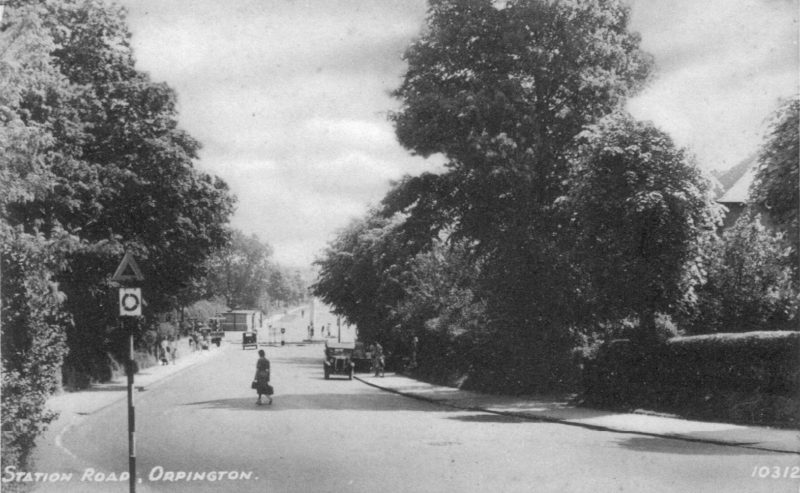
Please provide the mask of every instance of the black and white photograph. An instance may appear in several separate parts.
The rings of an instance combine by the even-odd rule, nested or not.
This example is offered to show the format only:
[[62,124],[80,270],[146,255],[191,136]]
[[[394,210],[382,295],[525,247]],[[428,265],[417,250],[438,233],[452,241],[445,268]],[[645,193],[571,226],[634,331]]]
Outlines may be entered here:
[[800,0],[0,0],[0,491],[12,493],[217,492],[682,492],[800,493]]

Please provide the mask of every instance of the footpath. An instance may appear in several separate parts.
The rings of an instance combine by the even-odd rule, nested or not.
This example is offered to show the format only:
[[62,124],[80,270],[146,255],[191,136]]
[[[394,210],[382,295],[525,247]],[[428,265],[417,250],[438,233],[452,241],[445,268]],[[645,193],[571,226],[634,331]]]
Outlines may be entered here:
[[387,373],[385,377],[355,375],[356,379],[377,388],[405,396],[463,410],[478,411],[530,420],[552,422],[598,430],[668,438],[696,442],[739,447],[770,452],[800,454],[800,430],[796,430],[698,421],[639,413],[623,413],[578,407],[572,404],[568,400],[544,396],[507,396],[486,394],[430,384],[401,375]]
[[[123,373],[108,382],[100,384],[93,384],[87,389],[76,391],[64,391],[49,398],[47,402],[48,409],[59,413],[58,418],[50,424],[44,435],[39,438],[33,456],[33,462],[37,470],[48,471],[63,470],[63,464],[77,458],[61,445],[61,436],[72,427],[76,425],[87,416],[94,414],[117,402],[127,399],[127,378]],[[224,350],[213,345],[207,350],[191,351],[186,338],[179,342],[176,362],[165,365],[158,365],[142,369],[134,376],[134,393],[143,392],[182,371],[216,356]]]

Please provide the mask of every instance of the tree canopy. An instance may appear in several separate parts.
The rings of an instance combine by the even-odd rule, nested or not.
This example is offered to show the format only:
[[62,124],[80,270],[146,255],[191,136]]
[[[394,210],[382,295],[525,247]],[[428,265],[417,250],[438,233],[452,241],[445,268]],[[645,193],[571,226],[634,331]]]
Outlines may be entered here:
[[271,259],[273,250],[270,245],[262,241],[255,235],[248,236],[238,230],[232,230],[230,243],[215,251],[206,262],[206,279],[200,291],[205,299],[221,298],[230,309],[253,309],[258,308],[266,310],[273,306],[301,302],[307,295],[307,285],[298,273],[292,273],[287,269],[276,264]]
[[627,114],[615,113],[585,131],[580,138],[581,145],[570,183],[570,189],[561,205],[571,213],[575,236],[573,260],[588,276],[592,312],[598,320],[617,320],[637,316],[652,332],[655,313],[675,313],[693,292],[693,288],[704,281],[703,247],[713,234],[719,217],[705,181],[691,158],[685,151],[676,147],[668,135],[649,124],[635,121]]
[[497,384],[532,390],[554,388],[567,381],[572,348],[596,323],[639,317],[644,332],[651,332],[656,311],[672,311],[693,300],[691,287],[703,278],[701,250],[705,237],[713,232],[715,217],[705,183],[690,157],[650,124],[639,123],[620,112],[625,102],[648,82],[652,58],[639,49],[639,34],[629,31],[629,9],[621,0],[569,1],[512,0],[501,6],[490,0],[431,0],[425,28],[404,54],[409,66],[395,94],[402,106],[391,117],[400,143],[413,153],[424,156],[442,154],[446,160],[445,171],[404,178],[391,189],[379,208],[340,234],[326,254],[316,291],[343,313],[394,330],[437,330],[455,342],[460,327],[482,335],[483,357],[466,366],[487,370]]
[[148,318],[173,306],[184,288],[201,274],[206,256],[227,242],[227,224],[235,202],[224,181],[193,168],[200,144],[177,126],[176,93],[165,84],[152,82],[147,74],[136,70],[124,10],[99,0],[68,0],[61,2],[32,2],[12,0],[7,1],[0,33],[0,242],[2,246],[3,430],[3,463],[22,460],[49,417],[43,408],[46,395],[58,384],[57,373],[68,344],[70,365],[100,378],[108,371],[108,356],[125,354],[124,335],[116,326],[116,301],[109,280],[125,249],[132,250],[145,274],[144,292]]
[[786,238],[792,250],[790,262],[796,275],[800,270],[800,210],[800,148],[798,132],[800,125],[800,97],[796,96],[786,102],[774,113],[769,134],[759,154],[757,172],[751,191],[751,200],[760,206],[777,226],[786,233]]
[[510,1],[502,8],[487,0],[460,2],[443,0],[431,2],[426,29],[404,54],[409,67],[396,94],[403,106],[392,116],[400,142],[413,153],[424,155],[442,153],[447,159],[447,171],[438,177],[408,180],[397,202],[413,221],[441,221],[441,215],[430,214],[431,204],[443,211],[455,238],[464,238],[485,264],[478,283],[481,298],[486,299],[490,325],[523,337],[529,342],[512,342],[512,346],[531,346],[553,331],[560,332],[578,310],[573,309],[576,277],[565,253],[571,243],[566,235],[568,219],[555,203],[566,191],[576,135],[618,107],[648,80],[651,58],[639,49],[639,35],[628,30],[629,10],[621,1],[568,2]]

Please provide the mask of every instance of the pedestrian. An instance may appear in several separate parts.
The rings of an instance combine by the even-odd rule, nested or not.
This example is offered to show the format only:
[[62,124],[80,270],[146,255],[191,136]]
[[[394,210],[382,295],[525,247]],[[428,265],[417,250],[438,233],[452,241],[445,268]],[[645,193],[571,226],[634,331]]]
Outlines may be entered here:
[[173,338],[171,336],[168,346],[171,363],[174,365],[176,361],[177,357],[177,341]]
[[383,353],[383,349],[380,343],[376,342],[373,346],[372,350],[373,363],[373,367],[376,377],[379,376],[384,377],[384,370],[385,362]]
[[268,400],[267,405],[272,404],[272,389],[269,383],[270,379],[270,362],[265,356],[265,351],[261,348],[258,352],[259,358],[257,362],[256,371],[253,383],[253,387],[257,390],[258,396],[257,405],[262,405],[262,395],[266,395]]
[[166,338],[162,338],[160,342],[160,349],[159,354],[161,365],[168,365],[168,359],[167,359],[169,351],[168,343]]

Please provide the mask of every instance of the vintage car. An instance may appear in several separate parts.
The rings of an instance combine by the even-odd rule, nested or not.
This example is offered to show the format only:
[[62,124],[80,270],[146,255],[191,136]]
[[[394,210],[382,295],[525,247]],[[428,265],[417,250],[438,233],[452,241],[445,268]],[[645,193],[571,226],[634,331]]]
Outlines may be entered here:
[[257,349],[258,347],[257,336],[257,332],[253,331],[242,332],[242,348],[243,350],[251,346]]
[[334,342],[330,341],[326,343],[324,365],[324,373],[325,379],[329,379],[331,375],[345,375],[351,380],[354,372],[354,364],[352,360],[353,352],[356,344],[352,342]]

